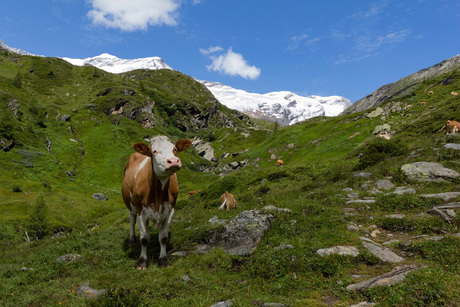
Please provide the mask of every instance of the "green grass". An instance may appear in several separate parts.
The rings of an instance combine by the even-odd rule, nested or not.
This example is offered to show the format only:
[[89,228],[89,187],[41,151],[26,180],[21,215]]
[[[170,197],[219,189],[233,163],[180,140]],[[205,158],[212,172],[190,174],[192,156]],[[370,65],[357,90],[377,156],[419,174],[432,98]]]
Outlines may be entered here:
[[[418,195],[460,190],[460,182],[430,183],[408,181],[400,170],[402,164],[419,161],[438,162],[459,172],[458,152],[442,148],[448,142],[459,142],[458,137],[446,138],[444,132],[437,133],[446,120],[459,118],[458,98],[452,98],[449,93],[460,88],[460,72],[425,81],[409,95],[397,98],[402,105],[413,104],[412,108],[399,112],[391,112],[385,117],[397,134],[390,140],[381,140],[372,135],[374,127],[384,122],[381,118],[368,119],[366,115],[369,111],[331,118],[319,117],[288,127],[275,127],[273,123],[256,121],[257,129],[247,119],[222,106],[216,109],[236,125],[230,129],[212,120],[206,129],[193,128],[187,112],[213,112],[214,98],[198,83],[176,71],[139,71],[118,75],[110,74],[92,67],[74,67],[58,59],[23,57],[0,51],[0,105],[4,111],[0,116],[0,139],[4,142],[15,140],[15,148],[0,154],[0,252],[0,305],[11,306],[152,306],[207,306],[232,298],[234,306],[260,305],[264,303],[282,303],[292,306],[324,306],[333,302],[337,306],[347,306],[369,300],[384,306],[456,306],[460,301],[459,256],[458,217],[449,225],[439,217],[424,213],[433,206],[443,204],[443,200],[424,198]],[[152,237],[148,250],[150,266],[146,271],[136,271],[135,265],[140,252],[140,245],[128,246],[129,225],[128,213],[121,199],[121,184],[124,165],[132,151],[131,144],[158,134],[166,134],[172,139],[199,137],[211,142],[218,158],[225,153],[239,154],[214,163],[201,159],[192,148],[180,154],[184,167],[178,174],[180,192],[167,251],[189,251],[210,239],[210,218],[231,219],[244,210],[259,209],[267,205],[290,209],[293,213],[276,213],[273,224],[259,243],[256,251],[247,256],[230,256],[218,248],[205,255],[191,253],[184,256],[170,256],[170,267],[161,270],[156,264],[159,252],[158,230],[151,228]],[[345,287],[360,280],[353,279],[354,274],[376,276],[390,271],[396,265],[383,262],[362,247],[360,236],[368,236],[376,228],[382,233],[373,239],[381,243],[394,239],[404,242],[415,237],[410,244],[390,244],[393,251],[406,253],[406,262],[421,266],[420,270],[410,273],[403,283],[389,287],[378,287],[362,292],[346,292]],[[144,128],[138,120],[106,113],[121,99],[129,101],[125,108],[132,110],[154,99],[155,128]],[[417,194],[400,196],[375,194],[361,187],[389,177],[395,185],[415,188]],[[343,256],[319,257],[316,250],[338,245],[358,246],[360,253],[359,257]],[[201,166],[209,167],[248,159],[247,166],[224,176],[218,173],[198,171]],[[87,300],[76,293],[78,286],[88,281],[91,288],[108,290],[107,294],[96,300]],[[217,210],[220,196],[226,189],[237,197],[238,209],[229,212]],[[361,197],[375,197],[375,204],[347,204],[345,188],[351,188]],[[58,263],[55,258],[70,253],[82,254],[85,259],[74,263]],[[48,235],[38,241],[32,236],[35,225],[44,223]],[[7,104],[15,99],[20,103],[20,114],[16,118]],[[44,221],[35,211],[41,198],[46,206]],[[371,172],[373,179],[353,178],[355,172]],[[90,196],[94,193],[105,193],[109,201],[97,201]],[[51,240],[51,234],[62,230],[67,236]],[[405,214],[404,220],[385,217],[394,213]],[[185,116],[187,128],[173,126]],[[60,122],[60,116],[66,114],[73,116],[69,122]],[[421,235],[445,237],[439,241],[432,241]],[[350,222],[360,226],[358,231],[348,231]],[[282,244],[291,244],[293,249],[275,250]],[[24,242],[25,230],[31,235],[31,242]],[[442,85],[442,80],[454,77],[453,83]],[[186,193],[192,190],[201,191],[190,198]],[[134,90],[137,94],[125,96],[124,90]],[[283,159],[284,167],[276,166],[276,159]],[[345,215],[345,208],[355,210],[353,215]],[[428,96],[426,88],[432,89],[436,94]],[[380,106],[384,108],[397,101],[389,101]],[[50,153],[47,148],[47,137],[51,142]],[[427,106],[420,106],[419,101],[427,101]]]

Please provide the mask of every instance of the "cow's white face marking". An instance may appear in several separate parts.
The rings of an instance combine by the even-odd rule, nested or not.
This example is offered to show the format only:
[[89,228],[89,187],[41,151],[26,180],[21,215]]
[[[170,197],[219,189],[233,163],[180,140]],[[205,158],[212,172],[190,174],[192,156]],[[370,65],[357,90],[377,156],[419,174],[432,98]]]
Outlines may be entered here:
[[152,141],[151,147],[153,168],[156,175],[162,183],[164,189],[165,184],[171,175],[180,170],[181,166],[180,160],[174,155],[175,149],[175,145],[170,142],[165,136],[156,136]]

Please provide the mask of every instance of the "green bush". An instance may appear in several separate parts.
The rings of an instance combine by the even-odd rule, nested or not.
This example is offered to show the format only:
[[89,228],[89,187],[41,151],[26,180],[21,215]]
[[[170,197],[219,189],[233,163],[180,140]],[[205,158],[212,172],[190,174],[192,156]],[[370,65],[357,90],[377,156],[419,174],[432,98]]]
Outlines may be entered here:
[[29,217],[27,228],[30,232],[30,236],[35,236],[36,238],[41,239],[49,233],[50,229],[46,216],[47,212],[47,206],[45,200],[41,197],[37,197],[33,210]]
[[382,138],[378,138],[369,144],[367,146],[362,153],[363,154],[357,166],[356,165],[357,170],[362,170],[367,168],[367,167],[375,165],[388,158],[404,155],[407,151],[407,148],[400,142],[395,141],[391,140],[387,140]]

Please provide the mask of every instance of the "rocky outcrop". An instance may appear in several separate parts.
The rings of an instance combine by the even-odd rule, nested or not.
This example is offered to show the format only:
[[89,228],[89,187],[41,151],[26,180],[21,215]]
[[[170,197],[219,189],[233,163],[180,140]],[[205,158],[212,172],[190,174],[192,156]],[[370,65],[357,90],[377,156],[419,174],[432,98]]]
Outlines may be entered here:
[[412,92],[420,82],[426,79],[435,77],[440,75],[460,68],[460,54],[430,67],[419,71],[406,77],[401,79],[394,83],[388,84],[381,87],[371,94],[355,102],[348,108],[343,111],[340,115],[360,112],[379,105],[388,100],[396,98],[402,95],[406,95]]
[[203,140],[199,138],[195,137],[192,141],[192,145],[194,149],[195,149],[198,155],[209,161],[217,162],[216,161],[216,160],[213,147],[212,147],[211,143],[206,142]]
[[460,175],[459,173],[453,170],[443,167],[440,163],[426,162],[417,162],[415,163],[406,164],[401,167],[402,172],[410,179],[417,181],[422,181],[441,182],[459,177]]
[[391,272],[360,282],[356,284],[352,284],[346,287],[346,291],[363,291],[372,288],[376,286],[387,286],[396,284],[404,280],[408,273],[418,269],[417,265],[404,265],[406,266],[401,266],[394,268]]
[[213,230],[208,244],[199,246],[198,245],[197,252],[206,252],[215,247],[219,247],[231,255],[246,255],[254,251],[264,234],[270,227],[274,218],[272,214],[266,213],[256,210],[252,210],[248,211],[243,211],[220,229]]

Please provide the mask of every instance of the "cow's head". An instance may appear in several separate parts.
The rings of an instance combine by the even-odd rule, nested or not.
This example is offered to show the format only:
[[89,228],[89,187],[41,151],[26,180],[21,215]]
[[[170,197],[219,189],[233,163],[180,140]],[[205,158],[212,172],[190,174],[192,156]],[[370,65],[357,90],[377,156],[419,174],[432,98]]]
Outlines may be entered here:
[[153,168],[155,173],[160,180],[168,178],[181,169],[181,162],[176,154],[187,149],[191,145],[191,141],[186,139],[180,140],[174,145],[170,142],[166,136],[157,136],[151,140],[152,142],[150,147],[143,143],[137,143],[133,145],[133,149],[142,154],[151,157]]

